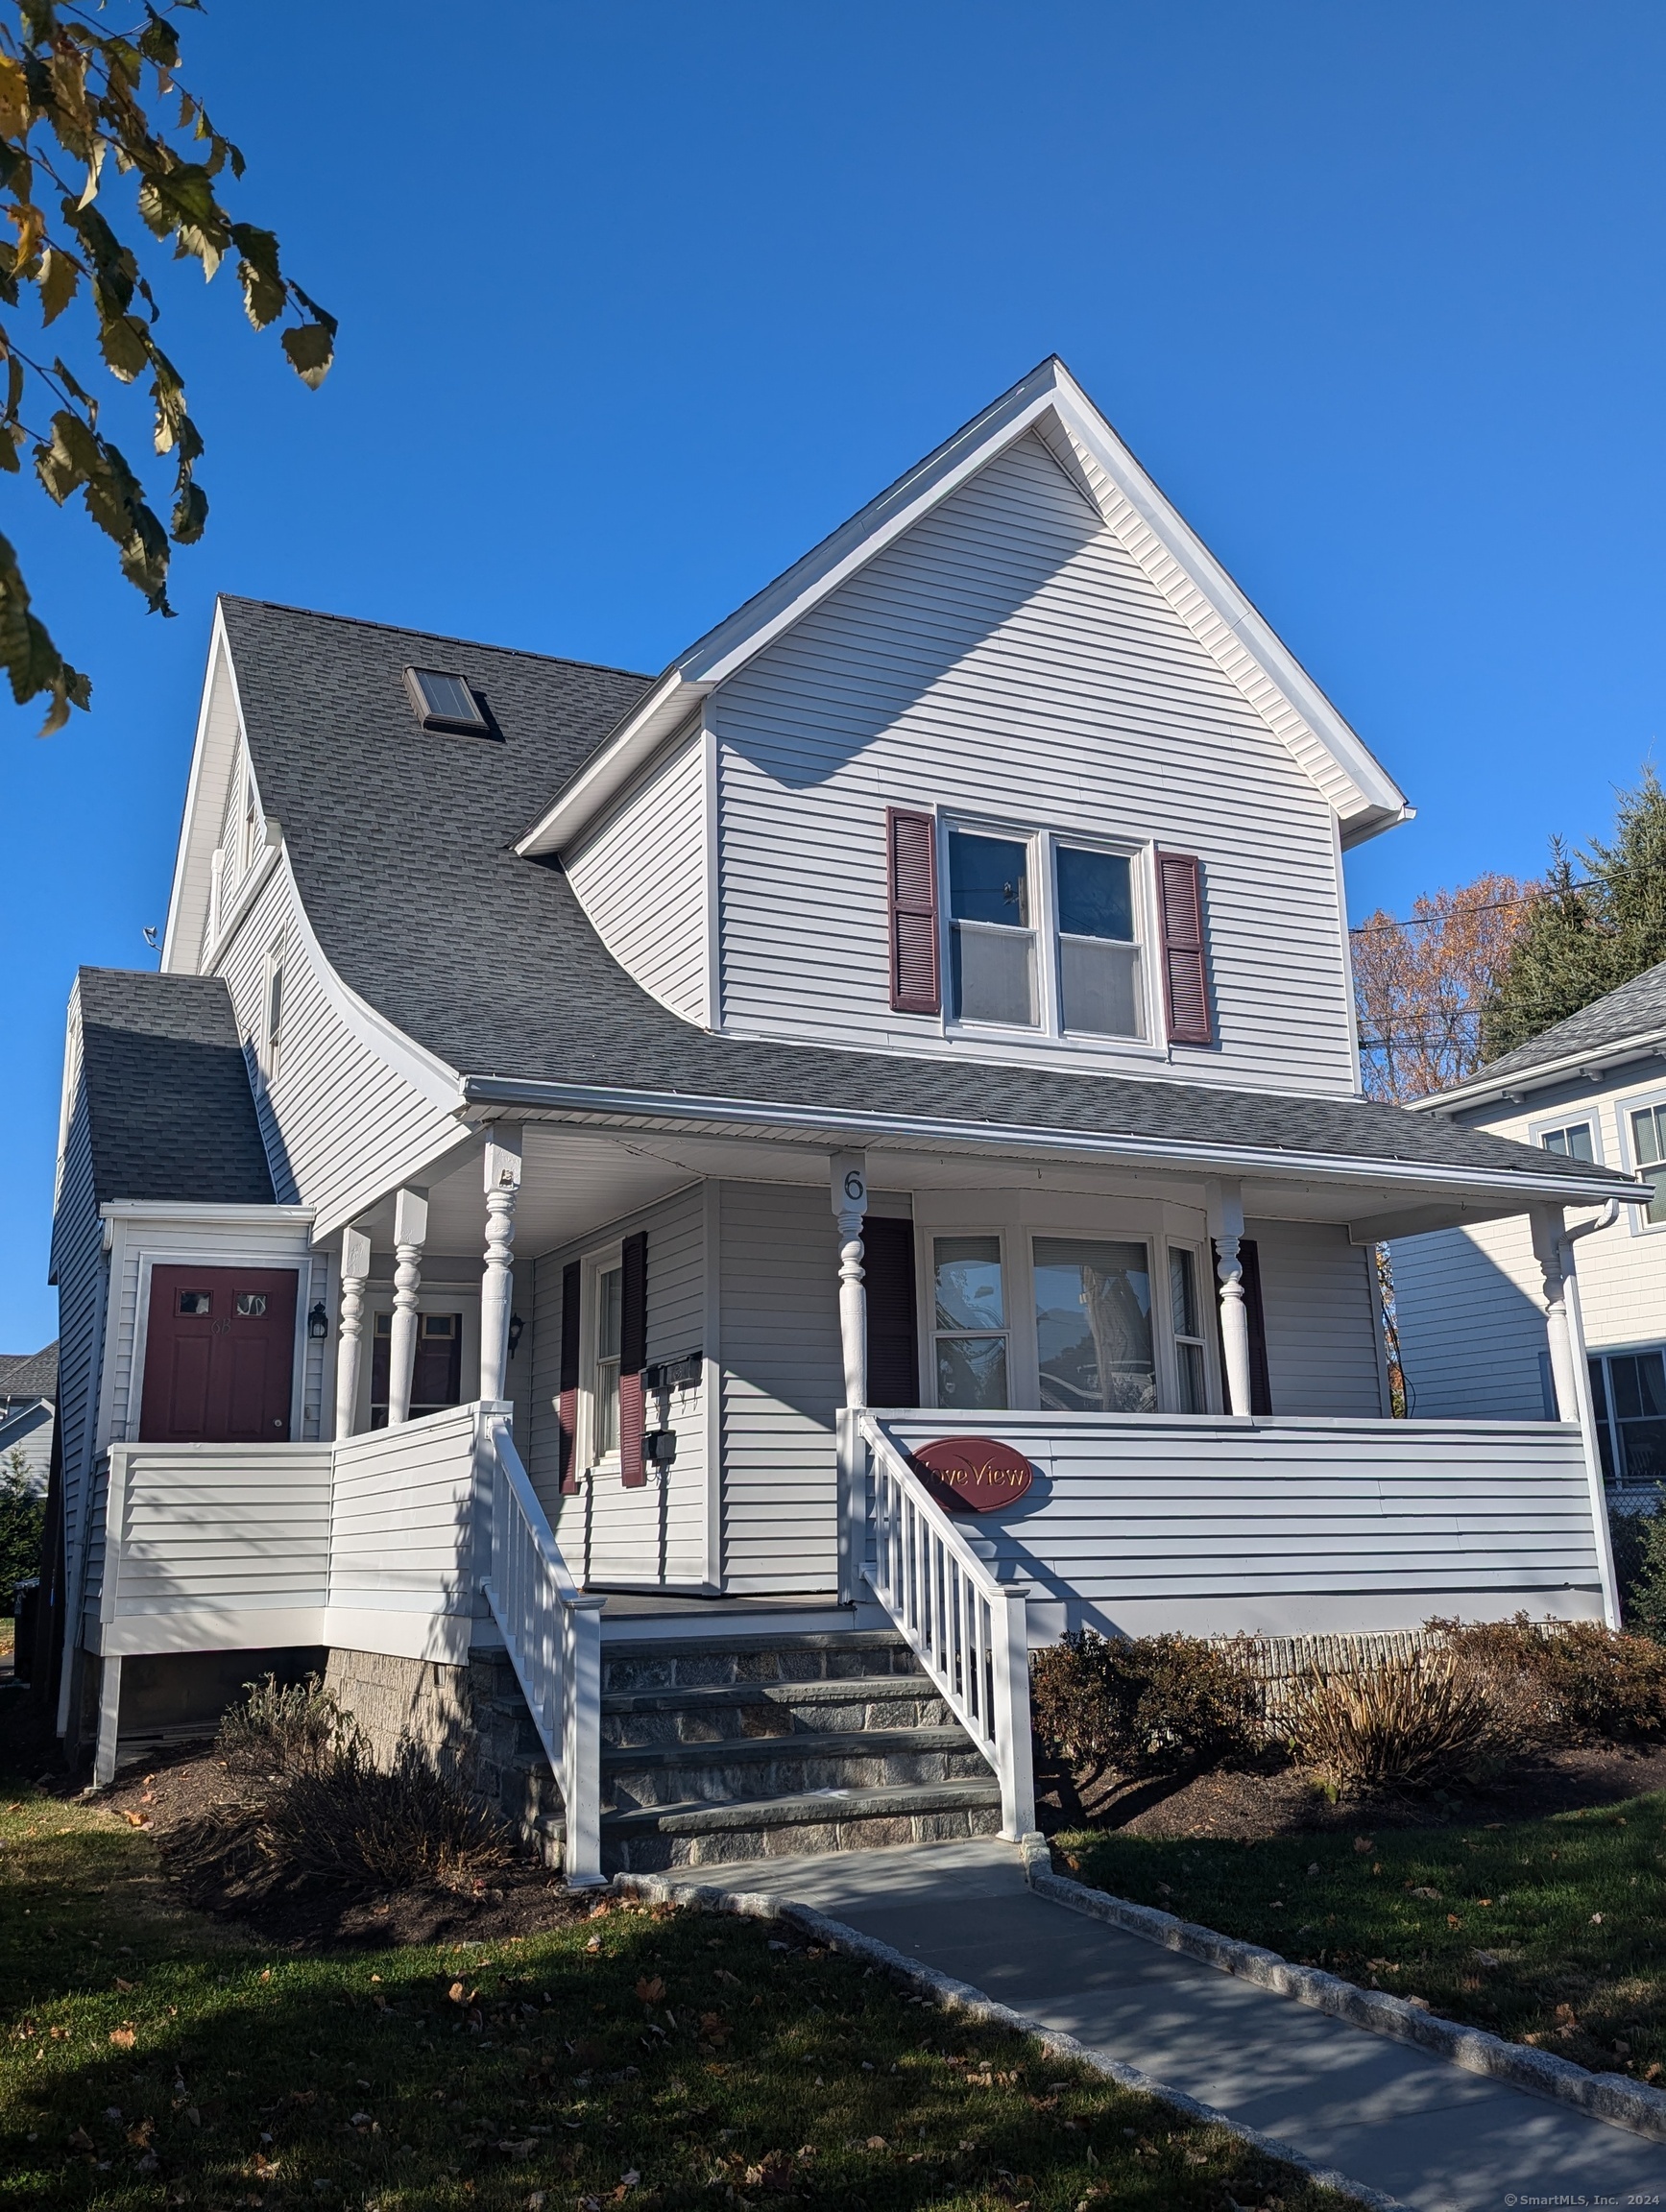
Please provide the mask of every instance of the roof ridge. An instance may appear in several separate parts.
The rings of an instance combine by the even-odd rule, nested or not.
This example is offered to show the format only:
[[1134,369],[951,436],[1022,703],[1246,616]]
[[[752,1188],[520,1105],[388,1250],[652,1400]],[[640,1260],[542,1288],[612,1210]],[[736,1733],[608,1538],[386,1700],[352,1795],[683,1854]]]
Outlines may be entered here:
[[432,632],[367,617],[228,592],[215,594],[220,604],[240,606],[304,616],[310,619],[384,632],[398,637],[420,637],[438,643],[466,646],[470,649],[502,654],[546,665],[564,666],[627,676],[648,684],[655,680],[649,672],[616,664],[585,661],[568,656],[539,653],[524,647],[495,643],[450,633]]

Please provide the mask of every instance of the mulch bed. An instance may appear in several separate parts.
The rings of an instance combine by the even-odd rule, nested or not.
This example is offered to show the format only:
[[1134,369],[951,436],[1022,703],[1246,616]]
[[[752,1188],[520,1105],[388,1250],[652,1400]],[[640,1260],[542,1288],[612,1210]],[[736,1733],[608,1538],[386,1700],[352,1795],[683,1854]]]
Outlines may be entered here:
[[[1173,1775],[1137,1781],[1043,1765],[1037,1768],[1038,1823],[1046,1833],[1092,1826],[1158,1839],[1209,1838],[1251,1840],[1352,1830],[1363,1816],[1358,1800],[1332,1805],[1303,1774],[1286,1766]],[[1614,1804],[1666,1788],[1666,1746],[1606,1745],[1553,1753],[1486,1788],[1371,1802],[1372,1825],[1404,1828],[1442,1826],[1477,1819],[1536,1818],[1566,1811]]]
[[101,1802],[156,1839],[162,1866],[190,1905],[218,1918],[240,1923],[268,1941],[297,1953],[433,1944],[442,1940],[490,1942],[570,1923],[591,1911],[530,1850],[469,1895],[441,1887],[398,1891],[382,1897],[356,1897],[314,1885],[255,1896],[235,1880],[203,1870],[189,1848],[207,1823],[248,1805],[260,1794],[260,1777],[234,1773],[201,1742],[158,1753],[150,1765],[124,1767]]

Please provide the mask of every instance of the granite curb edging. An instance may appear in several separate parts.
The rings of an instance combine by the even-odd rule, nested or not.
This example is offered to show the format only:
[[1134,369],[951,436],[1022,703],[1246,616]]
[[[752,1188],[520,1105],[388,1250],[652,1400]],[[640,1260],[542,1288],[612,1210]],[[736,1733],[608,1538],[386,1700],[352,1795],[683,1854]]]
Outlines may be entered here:
[[1620,2075],[1592,2073],[1567,2059],[1439,2016],[1388,1992],[1367,1989],[1322,1969],[1300,1965],[1276,1953],[1063,1877],[1052,1870],[1050,1846],[1035,1834],[1020,1843],[1027,1885],[1035,1894],[1371,2032],[1413,2046],[1473,2073],[1504,2081],[1654,2140],[1666,2142],[1666,2093]]
[[620,1873],[611,1883],[616,1893],[701,1910],[785,1921],[803,1933],[896,1976],[946,2010],[1025,2034],[1054,2057],[1081,2064],[1123,2089],[1147,2096],[1186,2118],[1220,2128],[1241,2142],[1295,2169],[1310,2180],[1372,2212],[1409,2212],[1401,2200],[1321,2164],[1292,2146],[1254,2128],[1065,2033],[1020,2013],[971,1985],[910,1958],[881,1940],[809,1908],[767,1892],[731,1891],[710,1885],[678,1882],[664,1875]]

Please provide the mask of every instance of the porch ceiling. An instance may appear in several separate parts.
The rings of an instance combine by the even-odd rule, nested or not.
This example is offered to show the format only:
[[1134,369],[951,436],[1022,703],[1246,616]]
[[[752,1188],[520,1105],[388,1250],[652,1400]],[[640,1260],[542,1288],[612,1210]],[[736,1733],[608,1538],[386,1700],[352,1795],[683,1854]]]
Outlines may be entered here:
[[[524,1131],[524,1178],[516,1216],[516,1250],[527,1258],[564,1246],[700,1180],[711,1178],[826,1188],[830,1151],[842,1148],[838,1135],[791,1137],[646,1128],[628,1130],[528,1118]],[[1322,1172],[1255,1173],[1242,1179],[1245,1216],[1346,1225],[1360,1242],[1519,1213],[1537,1192],[1487,1190],[1473,1171],[1443,1178],[1372,1163]],[[1206,1203],[1206,1167],[1069,1158],[1004,1157],[995,1152],[890,1142],[867,1146],[869,1184],[877,1199],[917,1191],[1031,1190],[1163,1201],[1201,1211]],[[480,1251],[485,1219],[478,1144],[451,1154],[430,1186],[428,1253],[471,1257]],[[366,1214],[377,1251],[392,1249],[392,1194]]]

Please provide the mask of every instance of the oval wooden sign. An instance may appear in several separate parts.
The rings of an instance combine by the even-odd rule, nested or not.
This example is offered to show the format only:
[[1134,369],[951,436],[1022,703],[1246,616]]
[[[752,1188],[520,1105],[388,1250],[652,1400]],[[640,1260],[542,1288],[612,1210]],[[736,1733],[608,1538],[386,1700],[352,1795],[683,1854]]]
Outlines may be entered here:
[[964,1509],[984,1514],[1010,1505],[1025,1495],[1034,1479],[1034,1468],[1021,1453],[1001,1441],[976,1435],[939,1439],[917,1448],[912,1458]]

